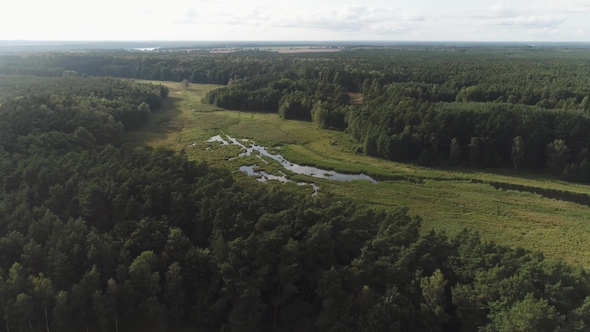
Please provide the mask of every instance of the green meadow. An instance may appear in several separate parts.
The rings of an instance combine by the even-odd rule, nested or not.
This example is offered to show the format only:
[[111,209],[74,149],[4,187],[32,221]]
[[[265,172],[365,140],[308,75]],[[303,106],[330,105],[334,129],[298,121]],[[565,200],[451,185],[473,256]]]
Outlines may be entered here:
[[[179,151],[184,149],[190,159],[205,160],[214,166],[230,168],[244,183],[255,183],[255,180],[238,171],[238,166],[257,164],[270,173],[278,174],[279,166],[271,161],[267,166],[254,156],[231,160],[240,150],[235,146],[224,146],[216,142],[204,142],[214,135],[224,134],[241,139],[250,139],[269,147],[280,146],[281,155],[293,162],[348,173],[363,172],[378,179],[380,183],[374,184],[364,181],[339,182],[286,173],[289,178],[299,181],[313,182],[320,186],[319,199],[349,198],[378,208],[393,209],[406,205],[412,214],[422,216],[424,233],[434,229],[452,234],[466,228],[478,231],[484,239],[505,245],[541,251],[549,258],[561,258],[571,263],[590,266],[590,244],[587,240],[590,235],[590,207],[570,202],[547,198],[535,193],[496,189],[487,183],[493,182],[524,186],[539,190],[548,189],[579,194],[590,194],[590,187],[565,182],[542,175],[507,170],[451,169],[426,168],[368,157],[355,152],[359,145],[347,133],[318,129],[310,122],[281,120],[277,114],[255,113],[222,110],[201,103],[202,96],[218,86],[191,84],[188,89],[175,82],[153,82],[170,86],[170,93],[162,109],[152,114],[150,123],[140,130],[127,134],[128,141],[159,147],[167,147]],[[267,186],[281,186],[310,194],[313,190],[308,186],[299,187],[291,183],[283,185],[276,181],[270,181]]]

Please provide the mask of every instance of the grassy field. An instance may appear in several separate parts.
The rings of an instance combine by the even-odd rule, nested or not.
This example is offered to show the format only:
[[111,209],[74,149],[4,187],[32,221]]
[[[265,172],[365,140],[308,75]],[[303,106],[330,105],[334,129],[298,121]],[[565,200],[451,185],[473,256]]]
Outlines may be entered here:
[[[590,267],[590,208],[586,206],[547,198],[533,193],[497,190],[488,184],[475,182],[498,182],[577,193],[590,194],[590,187],[568,183],[537,175],[507,170],[482,171],[430,169],[368,157],[353,152],[358,145],[346,133],[316,129],[312,123],[282,120],[276,114],[252,113],[218,110],[214,106],[201,104],[200,99],[208,91],[217,87],[210,85],[192,85],[186,90],[179,83],[163,82],[171,88],[170,97],[165,100],[164,108],[154,113],[151,122],[140,131],[127,134],[130,140],[139,144],[169,147],[176,150],[185,149],[190,158],[207,161],[213,165],[228,167],[235,171],[239,181],[255,181],[236,170],[243,163],[253,164],[260,161],[254,157],[249,160],[227,160],[237,153],[238,147],[203,142],[212,136],[223,133],[239,138],[249,138],[267,146],[280,145],[282,155],[293,162],[346,172],[364,172],[383,180],[376,185],[365,181],[338,182],[291,175],[293,179],[311,181],[320,186],[320,195],[331,194],[364,202],[376,207],[390,209],[408,205],[411,213],[422,216],[424,232],[433,229],[453,234],[466,227],[477,230],[487,240],[514,247],[518,246],[541,251],[549,258],[562,258],[569,262]],[[298,187],[293,184],[286,184],[294,190],[311,193],[310,187]],[[282,184],[272,180],[268,185],[277,186]],[[264,167],[272,172],[272,164]]]

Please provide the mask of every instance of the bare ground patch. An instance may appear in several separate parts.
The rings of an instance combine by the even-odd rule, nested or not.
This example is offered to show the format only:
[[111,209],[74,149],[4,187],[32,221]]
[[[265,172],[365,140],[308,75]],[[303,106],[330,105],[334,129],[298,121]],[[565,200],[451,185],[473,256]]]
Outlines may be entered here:
[[361,93],[348,93],[351,99],[351,104],[354,105],[362,105],[363,103],[363,94]]

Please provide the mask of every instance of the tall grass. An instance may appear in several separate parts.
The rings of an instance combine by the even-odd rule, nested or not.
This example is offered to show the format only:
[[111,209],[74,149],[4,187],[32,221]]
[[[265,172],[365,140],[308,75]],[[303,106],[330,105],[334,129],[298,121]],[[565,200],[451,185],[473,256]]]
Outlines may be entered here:
[[[211,136],[222,133],[241,138],[248,138],[268,146],[281,145],[281,154],[293,162],[349,173],[364,172],[381,180],[377,185],[365,181],[337,182],[290,174],[294,180],[313,181],[321,187],[320,193],[326,197],[353,199],[379,208],[392,209],[407,205],[412,213],[423,218],[423,232],[433,229],[453,234],[466,227],[479,231],[484,239],[506,245],[542,251],[548,258],[562,258],[569,262],[590,266],[590,207],[548,198],[532,193],[497,189],[485,183],[496,182],[577,193],[590,194],[590,187],[561,181],[557,179],[530,173],[506,170],[432,169],[371,158],[355,152],[359,144],[342,132],[316,129],[311,122],[281,120],[276,114],[254,113],[220,110],[200,102],[203,95],[217,86],[192,84],[188,89],[182,88],[179,83],[165,82],[171,89],[171,93],[162,110],[153,114],[151,122],[140,131],[129,134],[129,139],[137,143],[168,147],[178,150],[184,149],[190,158],[207,161],[215,166],[226,167],[234,171],[239,181],[255,183],[236,169],[243,163],[262,163],[254,157],[247,160],[227,160],[237,154],[237,147],[204,142]],[[310,188],[288,185],[284,188],[311,193]],[[270,172],[276,172],[280,167],[270,164],[263,167]],[[280,186],[272,181],[267,185]]]

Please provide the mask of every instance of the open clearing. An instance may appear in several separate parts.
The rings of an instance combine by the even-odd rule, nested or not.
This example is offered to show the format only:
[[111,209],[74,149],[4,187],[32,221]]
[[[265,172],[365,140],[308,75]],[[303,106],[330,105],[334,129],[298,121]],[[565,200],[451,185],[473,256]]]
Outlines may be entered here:
[[[344,172],[364,172],[383,180],[376,185],[365,181],[338,182],[298,176],[293,179],[312,181],[321,187],[319,197],[345,197],[364,202],[379,208],[391,209],[408,205],[410,213],[422,216],[424,233],[433,229],[453,234],[466,227],[479,231],[484,239],[506,245],[542,251],[548,258],[562,258],[571,263],[590,266],[590,207],[570,202],[546,198],[538,194],[509,190],[498,190],[486,183],[495,182],[576,193],[590,194],[590,187],[508,170],[450,170],[430,169],[368,157],[354,152],[358,144],[343,132],[316,129],[311,122],[286,121],[273,114],[218,110],[215,106],[201,104],[201,96],[217,86],[193,84],[186,90],[177,82],[153,82],[170,86],[170,96],[165,100],[163,109],[153,114],[150,123],[140,131],[129,133],[128,139],[139,144],[168,147],[179,151],[183,148],[191,159],[206,160],[212,165],[226,167],[235,172],[238,179],[254,183],[255,180],[238,171],[239,161],[227,161],[239,150],[235,147],[203,142],[212,136],[223,133],[239,138],[249,138],[267,146],[281,145],[281,154],[291,161]],[[284,186],[311,194],[311,188],[288,184]],[[279,182],[271,181],[267,185],[280,186]]]

